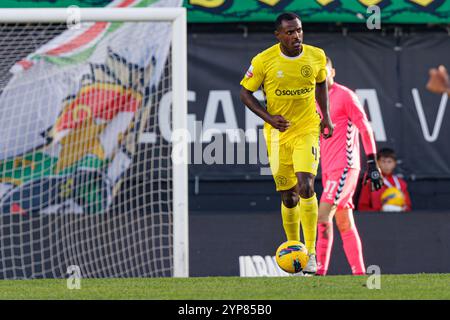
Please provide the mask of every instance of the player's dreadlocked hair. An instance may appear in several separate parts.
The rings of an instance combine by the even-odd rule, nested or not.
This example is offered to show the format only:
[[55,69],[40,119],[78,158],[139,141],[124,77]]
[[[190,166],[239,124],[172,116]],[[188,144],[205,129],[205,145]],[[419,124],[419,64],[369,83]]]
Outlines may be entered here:
[[286,12],[281,14],[276,18],[275,23],[275,29],[277,30],[279,29],[281,25],[283,20],[287,20],[288,21],[296,19],[299,19],[300,21],[300,17],[296,14],[292,12]]

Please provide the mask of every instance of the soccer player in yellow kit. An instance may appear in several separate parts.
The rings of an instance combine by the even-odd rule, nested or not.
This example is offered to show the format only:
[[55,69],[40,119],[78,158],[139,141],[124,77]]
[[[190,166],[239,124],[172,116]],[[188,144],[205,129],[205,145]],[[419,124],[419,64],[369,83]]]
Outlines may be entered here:
[[[318,207],[317,199],[314,189],[314,182],[319,162],[319,139],[321,132],[324,138],[330,138],[333,132],[333,125],[330,120],[328,94],[326,79],[326,57],[323,50],[303,43],[303,32],[301,20],[295,13],[283,13],[277,17],[275,24],[275,35],[279,42],[255,56],[241,83],[240,99],[248,108],[265,121],[264,132],[270,165],[277,189],[281,194],[282,201],[281,208],[283,226],[288,240],[300,240],[300,225],[302,226],[305,245],[309,253],[309,260],[302,272],[306,275],[313,275],[317,272],[315,248],[317,229]],[[264,92],[267,110],[252,94],[261,87]],[[321,109],[323,117],[321,120],[316,109],[315,98]]]

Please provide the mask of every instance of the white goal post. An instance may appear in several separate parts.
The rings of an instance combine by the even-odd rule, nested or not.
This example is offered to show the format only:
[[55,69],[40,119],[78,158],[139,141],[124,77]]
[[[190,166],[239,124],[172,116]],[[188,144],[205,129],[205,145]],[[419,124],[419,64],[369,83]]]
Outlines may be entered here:
[[[171,72],[172,94],[172,130],[187,130],[187,26],[186,9],[179,7],[175,8],[159,7],[145,8],[78,8],[80,22],[171,22],[172,26],[171,41]],[[187,159],[188,142],[186,138],[181,141],[173,141],[173,148],[184,151],[185,161],[172,161],[172,168],[173,183],[172,188],[172,202],[173,214],[172,218],[173,241],[173,277],[189,277],[188,265],[189,261],[188,232],[188,163]],[[27,9],[0,9],[0,23],[64,23],[73,18],[70,11],[66,8],[43,8]]]

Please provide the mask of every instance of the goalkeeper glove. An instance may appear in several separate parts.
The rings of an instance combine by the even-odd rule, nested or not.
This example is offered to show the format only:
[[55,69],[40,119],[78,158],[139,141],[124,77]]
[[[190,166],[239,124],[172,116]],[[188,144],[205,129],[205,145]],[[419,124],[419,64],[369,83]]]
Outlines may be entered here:
[[371,180],[371,183],[372,191],[376,191],[380,189],[383,185],[383,179],[380,170],[377,165],[374,154],[370,154],[372,155],[368,155],[367,166],[367,167],[364,179],[364,185],[367,184],[368,180]]

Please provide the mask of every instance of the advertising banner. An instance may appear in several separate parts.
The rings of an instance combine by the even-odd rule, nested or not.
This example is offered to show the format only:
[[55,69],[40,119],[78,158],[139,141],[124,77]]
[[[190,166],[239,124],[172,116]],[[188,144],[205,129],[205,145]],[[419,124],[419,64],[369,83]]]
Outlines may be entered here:
[[[428,69],[439,64],[450,66],[450,42],[447,33],[435,33],[406,35],[399,37],[369,33],[308,33],[305,23],[305,43],[323,48],[333,61],[336,71],[336,81],[354,90],[364,106],[374,131],[378,148],[391,147],[397,152],[399,160],[398,171],[411,178],[430,177],[439,178],[450,177],[450,150],[447,139],[450,134],[448,99],[446,95],[435,95],[426,90],[425,86],[428,79]],[[216,177],[250,179],[271,178],[268,165],[264,139],[261,132],[263,121],[243,105],[239,98],[240,82],[249,67],[252,57],[277,42],[273,34],[252,33],[248,34],[209,34],[199,33],[189,35],[188,57],[189,115],[192,142],[191,165],[190,169],[191,177],[210,178]],[[260,90],[254,95],[264,103],[264,98]]]
[[[239,211],[217,211],[213,213],[193,213],[190,218],[190,275],[194,277],[199,276],[281,277],[288,275],[277,266],[274,258],[277,247],[286,240],[279,212],[257,212],[251,213]],[[355,213],[355,220],[362,243],[364,261],[369,274],[376,268],[382,274],[435,273],[448,273],[450,269],[450,252],[447,247],[450,240],[450,223],[447,212],[438,212],[432,210],[408,213],[376,212]],[[339,231],[335,225],[334,238],[328,275],[351,275],[351,268],[346,258]],[[416,254],[418,252],[426,252],[426,259],[417,259]],[[421,237],[417,237],[417,229],[422,229]]]

